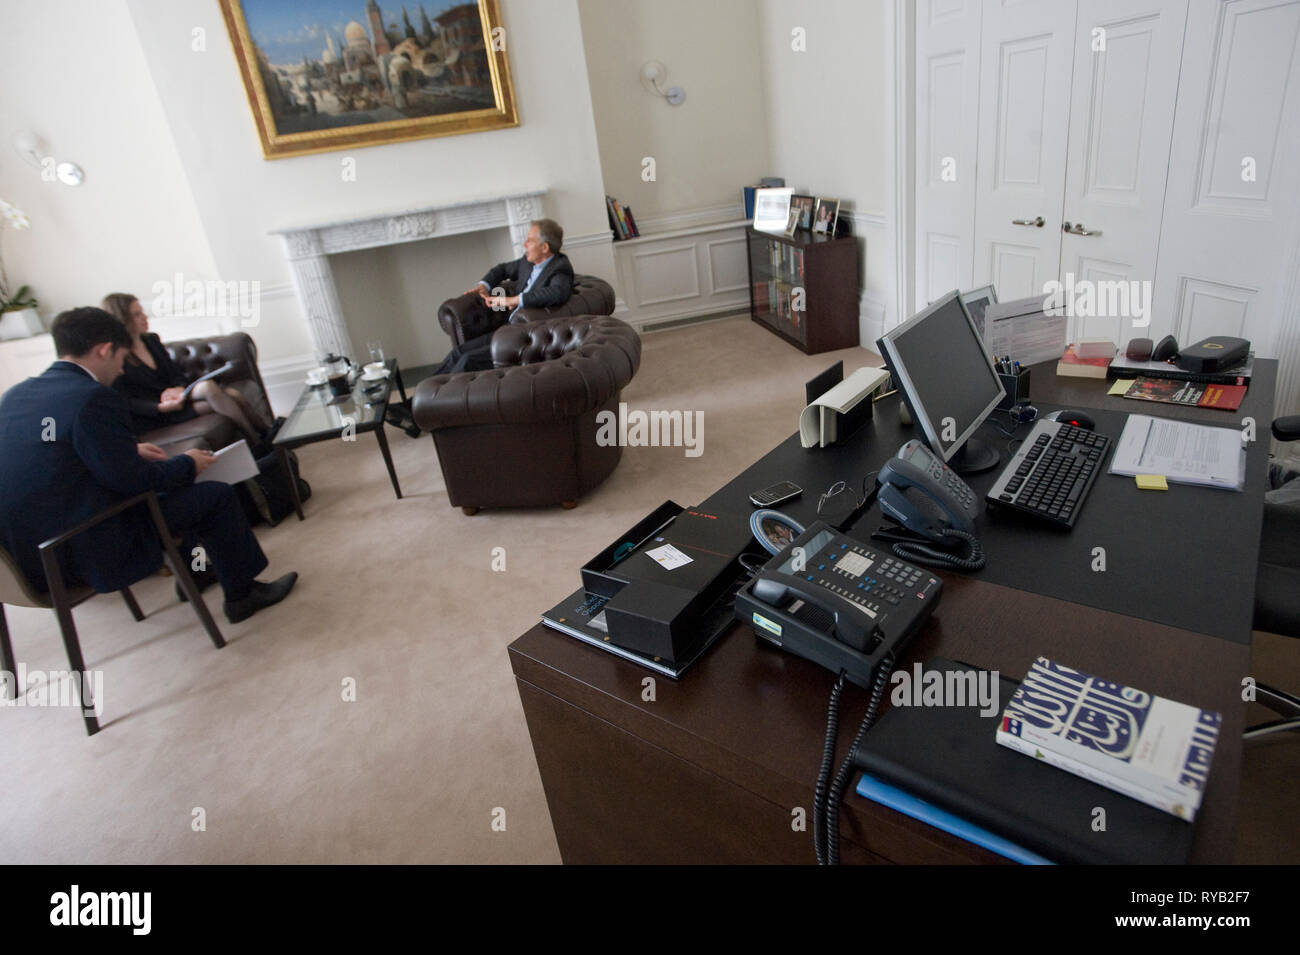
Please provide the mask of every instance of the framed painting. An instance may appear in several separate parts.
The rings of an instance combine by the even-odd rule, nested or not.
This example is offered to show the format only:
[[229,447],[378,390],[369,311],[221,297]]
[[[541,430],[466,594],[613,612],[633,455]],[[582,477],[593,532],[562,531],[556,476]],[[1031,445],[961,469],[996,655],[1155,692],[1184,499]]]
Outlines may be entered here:
[[266,159],[518,126],[518,118],[498,0],[420,0],[382,5],[375,0],[219,0]]

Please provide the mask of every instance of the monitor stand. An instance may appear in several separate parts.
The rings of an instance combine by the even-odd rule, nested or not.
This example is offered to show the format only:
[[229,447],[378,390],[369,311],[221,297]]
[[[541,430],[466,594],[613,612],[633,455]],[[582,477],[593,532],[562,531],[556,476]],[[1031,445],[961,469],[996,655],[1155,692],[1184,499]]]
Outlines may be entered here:
[[959,474],[975,474],[990,470],[998,465],[1000,458],[997,448],[992,444],[972,436],[947,462],[948,466]]

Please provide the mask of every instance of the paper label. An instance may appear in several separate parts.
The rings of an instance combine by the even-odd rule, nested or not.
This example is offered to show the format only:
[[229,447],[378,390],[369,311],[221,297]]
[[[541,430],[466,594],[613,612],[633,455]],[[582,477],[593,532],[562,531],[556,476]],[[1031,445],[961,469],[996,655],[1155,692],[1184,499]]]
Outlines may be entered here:
[[662,546],[645,552],[647,556],[659,563],[667,570],[672,570],[692,562],[692,559],[671,544],[667,543]]

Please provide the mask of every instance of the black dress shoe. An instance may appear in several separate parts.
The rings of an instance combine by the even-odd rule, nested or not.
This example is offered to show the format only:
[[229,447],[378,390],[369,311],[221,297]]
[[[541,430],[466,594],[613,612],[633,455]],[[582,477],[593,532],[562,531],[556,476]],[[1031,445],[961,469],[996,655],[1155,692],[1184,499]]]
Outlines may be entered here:
[[226,600],[223,606],[224,612],[230,623],[239,623],[262,609],[269,607],[283,600],[293,588],[298,577],[297,572],[291,572],[270,583],[254,581],[248,595],[238,600]]

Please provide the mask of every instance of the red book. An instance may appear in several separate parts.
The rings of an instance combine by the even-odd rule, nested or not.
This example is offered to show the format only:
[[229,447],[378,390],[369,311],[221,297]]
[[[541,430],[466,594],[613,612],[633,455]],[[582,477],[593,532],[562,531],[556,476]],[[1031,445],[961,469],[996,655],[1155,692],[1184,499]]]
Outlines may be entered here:
[[1247,385],[1228,385],[1160,379],[1137,378],[1123,396],[1127,398],[1233,411],[1238,410],[1247,391]]
[[1103,379],[1107,377],[1107,370],[1114,356],[1084,359],[1078,357],[1075,353],[1073,345],[1068,345],[1058,364],[1057,371],[1058,376],[1066,376]]

